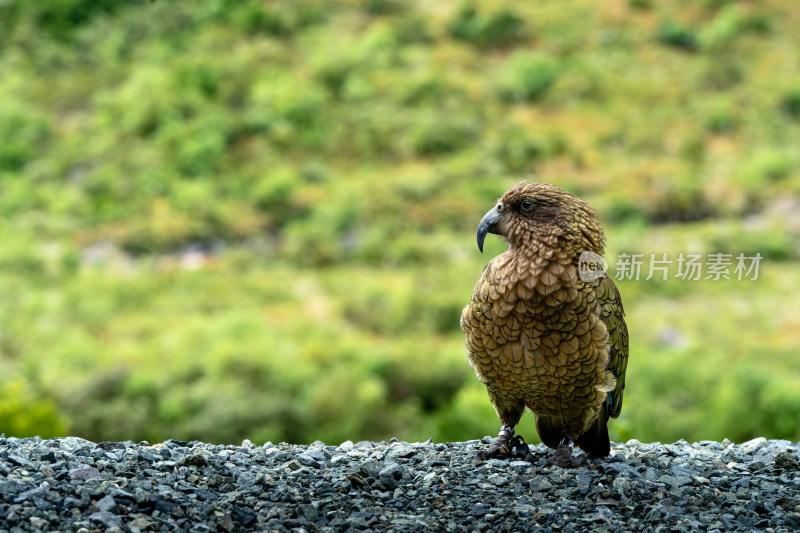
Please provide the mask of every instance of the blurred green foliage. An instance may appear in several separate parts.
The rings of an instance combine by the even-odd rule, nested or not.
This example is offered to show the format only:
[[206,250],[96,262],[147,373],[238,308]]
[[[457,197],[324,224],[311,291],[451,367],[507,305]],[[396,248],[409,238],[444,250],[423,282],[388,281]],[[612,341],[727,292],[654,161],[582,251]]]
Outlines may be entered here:
[[39,398],[32,394],[25,382],[19,379],[0,383],[0,426],[7,435],[40,435],[45,438],[61,436],[64,429],[64,424],[52,400]]
[[[611,265],[618,253],[760,253],[764,257],[758,281],[620,281],[631,332],[631,357],[624,413],[610,428],[615,440],[746,439],[756,436],[800,439],[800,308],[800,65],[800,9],[785,2],[613,0],[441,2],[382,0],[202,0],[190,3],[102,0],[10,0],[0,4],[0,370],[0,434],[53,436],[68,433],[96,440],[310,441],[373,438],[460,440],[496,433],[498,421],[466,359],[458,319],[486,260],[504,248],[495,238],[480,257],[473,242],[477,221],[505,189],[524,178],[555,183],[591,202],[607,227]],[[519,431],[533,441],[532,419],[525,417]]]

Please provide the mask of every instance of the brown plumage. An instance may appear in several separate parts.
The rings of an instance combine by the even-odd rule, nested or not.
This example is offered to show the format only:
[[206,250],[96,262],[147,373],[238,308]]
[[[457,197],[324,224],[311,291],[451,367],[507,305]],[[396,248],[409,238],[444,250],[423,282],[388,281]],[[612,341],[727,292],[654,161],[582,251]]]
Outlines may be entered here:
[[461,318],[469,360],[478,378],[486,385],[490,399],[503,425],[497,440],[481,457],[509,453],[516,426],[526,407],[535,413],[537,431],[545,445],[558,449],[552,461],[565,467],[581,464],[572,460],[571,447],[576,444],[594,458],[610,454],[606,419],[620,415],[628,352],[628,338],[620,296],[612,280],[604,275],[585,282],[579,274],[579,257],[583,251],[603,256],[605,236],[593,209],[576,197],[552,185],[522,183],[507,191],[492,210],[485,215],[478,229],[478,243],[481,250],[486,232],[506,237],[509,249],[488,263]]

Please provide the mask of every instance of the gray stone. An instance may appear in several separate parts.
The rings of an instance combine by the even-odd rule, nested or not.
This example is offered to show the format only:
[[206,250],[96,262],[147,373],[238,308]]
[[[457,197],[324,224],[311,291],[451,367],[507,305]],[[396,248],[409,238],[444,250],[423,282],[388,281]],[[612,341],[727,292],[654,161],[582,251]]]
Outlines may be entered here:
[[16,494],[22,487],[19,486],[17,482],[13,480],[0,478],[0,495],[7,495]]
[[295,471],[299,470],[303,467],[302,466],[300,462],[296,460],[291,460],[284,465],[284,468],[287,469],[291,471]]
[[81,438],[75,437],[63,437],[65,438],[54,439],[58,444],[60,449],[65,450],[71,451],[73,452],[80,449],[87,449],[92,448],[96,445],[92,442]]
[[10,464],[27,469],[32,469],[34,465],[28,460],[18,455],[14,454],[8,454],[6,459]]
[[256,485],[259,481],[259,477],[255,474],[250,472],[245,472],[237,478],[236,482],[237,486],[243,489],[251,488]]
[[118,514],[119,510],[116,501],[109,495],[107,495],[101,499],[94,504],[99,511],[112,513],[113,514]]
[[334,455],[330,460],[331,463],[335,465],[341,463],[345,463],[349,461],[350,460],[349,456],[348,456],[344,454],[340,454],[338,455]]
[[41,497],[46,493],[47,489],[43,487],[38,487],[31,489],[27,490],[20,493],[13,499],[14,503],[20,503],[31,499],[36,496]]
[[299,506],[299,509],[305,519],[311,522],[315,522],[318,518],[318,512],[314,505],[310,504],[303,504]]
[[208,466],[209,462],[203,454],[197,453],[186,456],[178,462],[179,466],[191,467],[189,466],[201,467]]
[[237,506],[232,506],[231,511],[231,519],[239,523],[243,526],[248,527],[252,525],[256,520],[256,514],[252,510],[245,508]]
[[102,476],[99,471],[95,467],[87,466],[81,466],[73,469],[69,471],[68,475],[70,479],[80,481],[86,481],[94,479],[102,479]]
[[385,459],[388,461],[394,461],[401,458],[409,458],[413,456],[417,453],[417,449],[410,446],[394,445],[386,454]]
[[306,466],[317,469],[321,468],[320,463],[307,453],[297,455],[296,459],[301,465]]
[[602,466],[606,472],[609,472],[618,477],[637,478],[641,477],[641,474],[634,468],[627,463],[619,462],[614,462]]
[[538,476],[533,478],[530,482],[529,486],[531,491],[536,492],[542,492],[549,491],[553,486],[551,482],[547,478],[543,476]]
[[132,520],[128,525],[131,528],[135,528],[141,531],[149,529],[155,524],[149,520],[144,516],[139,516]]
[[763,437],[759,437],[746,442],[745,442],[740,445],[741,449],[744,454],[752,454],[768,445],[767,439]]
[[104,511],[101,511],[93,513],[89,516],[89,520],[97,524],[102,525],[108,528],[121,525],[121,518],[118,516],[109,512]]
[[396,463],[390,463],[378,472],[378,476],[381,482],[385,484],[388,482],[392,485],[401,479],[405,473],[405,469],[400,465]]
[[313,459],[321,463],[328,461],[328,456],[320,450],[310,450],[305,454]]
[[30,518],[30,522],[31,526],[38,530],[44,529],[48,524],[47,520],[40,517],[35,516]]
[[800,469],[800,460],[794,455],[790,452],[785,450],[776,454],[773,464],[775,469],[790,470],[796,470]]
[[491,512],[492,510],[490,506],[483,504],[475,504],[470,507],[467,514],[474,517],[481,517],[485,516]]
[[663,475],[658,478],[658,481],[669,485],[678,487],[691,484],[693,480],[687,476],[683,476]]
[[360,463],[358,467],[358,473],[365,477],[377,477],[380,470],[380,465],[377,461],[370,459],[371,460],[366,460]]
[[499,487],[506,486],[509,482],[509,478],[505,476],[498,474],[493,474],[488,477],[488,481],[493,484]]

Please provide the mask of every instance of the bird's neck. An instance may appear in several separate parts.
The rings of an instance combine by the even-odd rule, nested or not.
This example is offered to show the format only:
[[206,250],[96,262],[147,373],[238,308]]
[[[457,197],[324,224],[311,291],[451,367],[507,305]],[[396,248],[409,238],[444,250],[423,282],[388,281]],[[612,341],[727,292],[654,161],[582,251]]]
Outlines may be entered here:
[[513,257],[514,261],[523,264],[528,264],[532,266],[541,265],[545,265],[551,261],[558,255],[561,250],[559,240],[557,235],[539,235],[534,237],[529,235],[527,239],[513,240],[509,240],[507,253]]
[[530,283],[540,277],[542,273],[548,269],[552,263],[557,262],[566,266],[572,261],[557,247],[556,243],[543,242],[539,240],[530,240],[516,246],[509,243],[509,249],[498,257],[498,266],[504,273],[504,281],[511,286],[519,282]]
[[555,237],[546,238],[530,239],[515,245],[509,244],[508,250],[499,257],[497,265],[502,273],[502,280],[506,285],[511,286],[522,284],[531,289],[537,285],[569,284],[574,282],[577,276],[579,257],[582,251],[594,252],[602,257],[603,246],[591,246],[587,248],[580,243],[566,243]]

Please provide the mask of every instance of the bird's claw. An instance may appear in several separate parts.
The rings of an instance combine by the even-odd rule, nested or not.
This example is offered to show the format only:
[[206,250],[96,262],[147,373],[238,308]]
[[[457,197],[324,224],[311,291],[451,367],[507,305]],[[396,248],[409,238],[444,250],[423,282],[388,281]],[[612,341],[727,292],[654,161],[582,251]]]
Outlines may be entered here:
[[583,465],[589,456],[584,452],[577,456],[572,456],[573,444],[562,441],[552,456],[547,459],[546,466],[550,466],[554,465],[563,468],[577,468]]
[[505,457],[510,456],[515,449],[524,443],[524,439],[519,435],[514,435],[514,430],[508,426],[503,426],[494,442],[490,445],[488,449],[479,451],[476,458],[480,461],[497,457]]
[[509,455],[508,440],[499,437],[485,450],[478,451],[477,458],[480,462],[495,457]]

